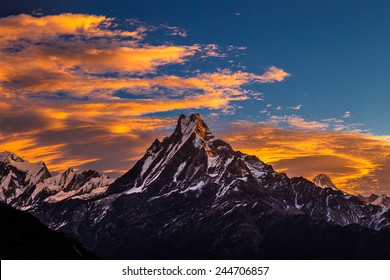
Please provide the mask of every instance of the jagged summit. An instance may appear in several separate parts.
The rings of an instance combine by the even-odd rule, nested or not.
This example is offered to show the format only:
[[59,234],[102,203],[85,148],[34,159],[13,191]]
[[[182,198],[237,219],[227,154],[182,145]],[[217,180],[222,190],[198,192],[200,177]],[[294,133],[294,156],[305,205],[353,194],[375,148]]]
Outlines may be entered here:
[[320,174],[316,176],[312,179],[312,182],[319,187],[324,188],[330,188],[335,190],[339,190],[329,177],[325,174]]
[[28,188],[47,178],[51,176],[46,166],[42,161],[31,163],[23,159],[15,154],[11,152],[6,151],[0,153],[0,201],[10,202],[12,200],[16,198],[20,195]]
[[187,149],[190,147],[195,148],[196,152],[199,148],[206,153],[207,157],[212,158],[219,156],[226,158],[224,159],[233,157],[235,153],[231,146],[227,143],[222,140],[217,138],[201,117],[199,113],[194,113],[188,116],[181,114],[178,120],[177,126],[174,132],[170,137],[166,137],[164,141],[172,143],[173,142],[177,143],[181,146],[188,142],[192,143],[187,147]]
[[178,123],[176,128],[174,134],[179,134],[184,138],[188,138],[190,137],[192,133],[194,133],[204,141],[207,141],[213,138],[215,138],[211,131],[201,117],[199,113],[194,113],[188,116],[181,114],[178,120]]
[[14,153],[9,151],[3,151],[5,152],[0,152],[0,163],[16,166],[14,167],[19,168],[23,171],[26,171],[26,169],[37,168],[44,168],[48,173],[48,171],[44,162],[43,161],[31,162],[28,161],[20,157]]

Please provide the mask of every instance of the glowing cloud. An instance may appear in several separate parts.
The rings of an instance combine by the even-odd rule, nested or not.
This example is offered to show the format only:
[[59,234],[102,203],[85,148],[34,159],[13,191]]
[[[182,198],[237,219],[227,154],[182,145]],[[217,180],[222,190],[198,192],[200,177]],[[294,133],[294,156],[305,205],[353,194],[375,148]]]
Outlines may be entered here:
[[280,69],[274,66],[271,66],[263,76],[259,77],[259,79],[263,82],[280,82],[284,80],[285,78],[290,76],[290,73],[285,72],[283,69]]
[[[19,14],[21,15],[10,16],[0,19],[0,26],[1,40],[4,41],[24,39],[40,39],[47,36],[56,36],[62,34],[80,34],[92,36],[111,35],[113,34],[110,30],[103,31],[101,27],[103,25],[109,25],[111,20],[103,16],[76,14],[66,14],[37,17],[25,14]],[[136,33],[126,33],[116,32],[114,34],[119,35],[128,36],[136,35]]]
[[[220,132],[222,138],[231,143],[234,148],[245,153],[256,155],[265,162],[273,165],[278,171],[285,172],[290,176],[303,176],[310,179],[321,173],[327,173],[337,185],[345,191],[355,193],[366,193],[377,192],[379,188],[383,192],[390,192],[390,175],[384,176],[383,171],[390,161],[390,142],[388,137],[375,136],[358,133],[317,130],[313,130],[316,126],[299,125],[294,128],[283,128],[268,124],[258,124],[240,121],[230,125],[229,129]],[[378,173],[382,172],[379,180]]]
[[[280,82],[290,75],[282,69],[272,66],[262,75],[244,72],[233,72],[229,70],[220,70],[213,73],[199,73],[191,77],[169,76],[159,74],[159,68],[172,64],[183,64],[199,55],[203,59],[210,57],[224,57],[218,50],[218,46],[213,44],[205,45],[176,46],[171,44],[155,46],[143,42],[143,37],[148,28],[143,26],[131,31],[123,31],[113,24],[114,19],[103,16],[76,14],[66,14],[38,17],[23,14],[0,19],[0,32],[5,35],[0,37],[0,54],[3,58],[0,62],[0,85],[3,96],[20,99],[24,96],[43,98],[80,98],[112,100],[119,99],[115,94],[119,90],[124,90],[131,94],[144,89],[144,94],[150,94],[150,98],[165,100],[170,96],[180,94],[185,90],[189,100],[197,100],[197,93],[193,94],[187,89],[200,89],[202,94],[216,96],[218,100],[225,96],[224,104],[237,99],[230,96],[237,96],[241,99],[246,99],[246,91],[239,87],[252,83],[267,83]],[[158,87],[169,88],[171,93],[168,97],[154,91]],[[221,101],[217,101],[217,108],[220,108]],[[178,30],[177,27],[169,30]]]

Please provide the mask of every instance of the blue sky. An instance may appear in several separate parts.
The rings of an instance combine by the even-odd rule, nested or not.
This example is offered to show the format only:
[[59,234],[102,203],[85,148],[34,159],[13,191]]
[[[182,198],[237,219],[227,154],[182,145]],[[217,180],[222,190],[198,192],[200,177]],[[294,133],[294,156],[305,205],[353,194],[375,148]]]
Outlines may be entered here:
[[163,137],[170,133],[180,113],[200,112],[210,127],[237,149],[254,154],[290,176],[311,176],[327,172],[333,180],[348,191],[371,192],[390,192],[390,164],[389,89],[390,35],[388,29],[390,22],[388,1],[314,1],[310,0],[204,1],[72,1],[16,1],[2,4],[0,11],[1,53],[0,87],[3,97],[0,101],[0,147],[16,152],[30,160],[44,159],[55,173],[71,166],[81,169],[93,168],[116,176],[129,169],[156,137]]

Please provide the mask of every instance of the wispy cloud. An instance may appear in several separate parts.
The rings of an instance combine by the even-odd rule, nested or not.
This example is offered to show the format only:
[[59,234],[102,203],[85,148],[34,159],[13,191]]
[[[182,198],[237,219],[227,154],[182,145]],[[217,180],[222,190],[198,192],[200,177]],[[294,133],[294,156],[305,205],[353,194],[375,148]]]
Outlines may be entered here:
[[[268,114],[268,119],[262,122],[262,123],[266,124],[299,129],[311,131],[318,130],[326,130],[343,132],[366,133],[370,133],[370,130],[362,129],[363,124],[359,123],[346,123],[343,118],[331,118],[315,120],[309,120],[301,116],[295,114],[289,115],[273,115],[266,110]],[[283,109],[280,105],[275,109],[281,111]]]
[[297,106],[292,106],[288,107],[289,109],[296,110],[300,110],[302,107],[302,105],[295,105]]
[[176,26],[162,25],[162,27],[167,29],[171,32],[168,34],[174,36],[187,37],[187,32],[182,28]]
[[323,123],[315,121],[308,121],[303,118],[299,116],[293,115],[289,116],[271,116],[269,120],[270,122],[271,123],[278,124],[276,125],[285,123],[292,127],[307,130],[322,130],[328,128],[329,125],[327,123]]
[[349,118],[351,115],[352,114],[348,111],[346,111],[342,117],[343,118]]

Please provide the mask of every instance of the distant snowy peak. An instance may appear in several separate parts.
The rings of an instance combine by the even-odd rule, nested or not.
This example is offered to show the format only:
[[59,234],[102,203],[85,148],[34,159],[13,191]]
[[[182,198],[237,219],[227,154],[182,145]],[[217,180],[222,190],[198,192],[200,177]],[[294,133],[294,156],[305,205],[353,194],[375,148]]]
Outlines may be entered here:
[[114,181],[105,175],[101,174],[94,170],[88,170],[81,173],[76,173],[73,168],[69,168],[64,172],[52,177],[48,178],[36,185],[34,190],[26,202],[19,202],[19,207],[30,207],[38,202],[43,200],[50,203],[56,202],[68,199],[81,199],[83,200],[92,198],[105,192],[110,184]]
[[334,190],[339,190],[336,186],[328,176],[324,174],[320,174],[312,179],[312,182],[317,186],[323,188],[330,188]]
[[5,201],[7,203],[16,198],[23,193],[25,189],[34,185],[51,176],[44,163],[40,161],[35,163],[31,163],[10,152],[6,151],[4,152],[0,152],[0,201]]
[[4,166],[8,166],[18,171],[28,173],[28,178],[25,178],[31,183],[35,183],[42,179],[50,176],[50,174],[45,164],[41,161],[35,162],[36,163],[31,163],[25,160],[11,152],[6,151],[4,152],[0,152],[0,164]]
[[69,199],[77,199],[86,200],[104,194],[108,187],[114,180],[94,170],[89,170],[79,173],[75,172],[72,167],[63,172],[55,176],[51,176],[44,163],[42,162],[31,163],[10,152],[0,152],[0,200],[22,209],[29,209],[34,206],[43,201],[51,203]]
[[0,163],[10,163],[10,161],[14,161],[23,162],[24,160],[13,153],[8,151],[3,151],[5,152],[0,152]]
[[365,197],[367,196],[358,195],[358,198],[362,201],[368,204],[375,205],[383,207],[390,207],[390,197],[385,194],[378,195],[376,194],[370,194],[372,195]]

